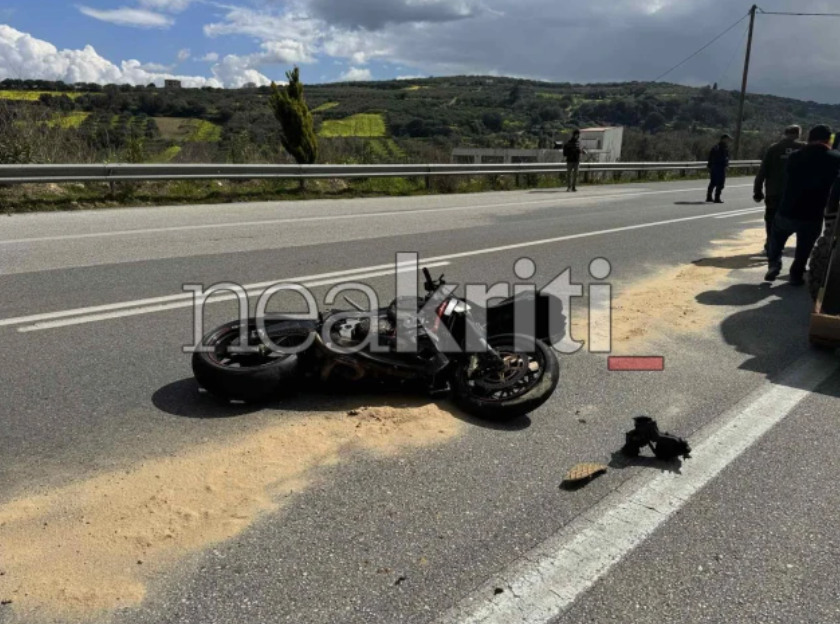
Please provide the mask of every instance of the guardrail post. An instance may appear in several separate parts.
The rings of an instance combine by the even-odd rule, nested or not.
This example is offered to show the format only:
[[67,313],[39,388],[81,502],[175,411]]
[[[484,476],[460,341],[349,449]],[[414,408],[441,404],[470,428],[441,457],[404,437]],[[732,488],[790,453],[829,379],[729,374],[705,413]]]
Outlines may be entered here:
[[116,197],[116,183],[113,181],[109,181],[109,190],[110,196],[112,199]]

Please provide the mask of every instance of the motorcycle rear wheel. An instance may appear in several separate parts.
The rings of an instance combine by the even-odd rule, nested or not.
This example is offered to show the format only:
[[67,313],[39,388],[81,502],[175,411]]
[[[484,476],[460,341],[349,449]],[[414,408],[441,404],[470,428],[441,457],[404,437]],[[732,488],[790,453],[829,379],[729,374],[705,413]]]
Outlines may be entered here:
[[544,404],[551,396],[559,383],[560,365],[556,355],[551,347],[540,341],[536,341],[532,352],[526,353],[516,349],[514,336],[491,337],[488,342],[506,361],[506,369],[498,373],[490,373],[478,378],[469,379],[466,366],[456,372],[453,384],[453,398],[456,404],[467,413],[485,420],[504,422],[516,420],[532,412]]
[[[242,346],[240,340],[240,321],[234,321],[211,331],[202,341],[202,345],[213,350],[206,352],[195,351],[192,360],[192,366],[195,377],[201,387],[215,397],[225,401],[240,401],[248,403],[264,402],[280,394],[284,388],[289,389],[295,388],[292,383],[299,373],[299,358],[297,354],[287,354],[264,350],[260,353],[246,354],[232,352],[231,347]],[[295,347],[303,343],[311,333],[311,329],[292,322],[268,325],[267,332],[272,341],[280,347]],[[248,322],[248,346],[257,346],[262,343],[256,335],[257,329],[256,321],[251,318]]]

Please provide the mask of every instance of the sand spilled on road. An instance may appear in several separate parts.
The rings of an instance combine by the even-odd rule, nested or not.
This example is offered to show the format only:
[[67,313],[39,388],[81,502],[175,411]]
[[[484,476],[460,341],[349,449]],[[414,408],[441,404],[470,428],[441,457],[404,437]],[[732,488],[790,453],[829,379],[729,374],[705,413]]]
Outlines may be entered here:
[[207,445],[180,455],[150,461],[131,471],[104,475],[45,494],[21,499],[0,506],[0,597],[13,603],[3,607],[57,618],[62,622],[84,620],[104,611],[138,604],[144,598],[146,582],[177,558],[230,538],[247,528],[262,513],[280,508],[291,494],[307,486],[315,469],[336,464],[348,451],[358,450],[387,455],[405,449],[443,442],[458,434],[462,421],[433,404],[403,407],[375,407],[304,417],[222,444]]
[[[706,291],[721,288],[731,279],[732,271],[766,271],[764,259],[759,255],[765,242],[765,229],[761,227],[747,229],[733,239],[713,241],[711,249],[696,263],[661,270],[649,277],[622,288],[619,284],[613,299],[612,328],[613,347],[616,352],[632,348],[638,348],[640,343],[673,333],[698,333],[715,326],[728,311],[719,307],[703,305],[696,300],[697,295]],[[578,339],[587,337],[586,311],[580,311],[573,323],[573,336]]]

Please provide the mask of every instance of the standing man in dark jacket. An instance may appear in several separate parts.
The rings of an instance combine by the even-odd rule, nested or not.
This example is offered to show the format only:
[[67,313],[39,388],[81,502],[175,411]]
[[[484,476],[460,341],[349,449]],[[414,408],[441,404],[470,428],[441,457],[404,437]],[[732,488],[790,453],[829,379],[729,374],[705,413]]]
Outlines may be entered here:
[[721,194],[725,186],[726,175],[729,164],[729,143],[732,137],[725,133],[720,139],[719,143],[714,146],[710,152],[707,166],[710,173],[710,183],[708,189],[706,202],[722,203]]
[[782,255],[787,241],[792,234],[798,235],[795,258],[790,270],[790,284],[803,285],[806,266],[814,245],[822,231],[824,216],[832,188],[840,174],[840,153],[831,149],[831,128],[825,125],[818,125],[810,131],[807,146],[789,156],[786,167],[783,196],[773,225],[768,256],[769,269],[765,281],[775,281],[782,269]]
[[575,130],[570,140],[564,145],[563,154],[566,159],[567,167],[567,191],[577,192],[576,184],[578,179],[581,157],[586,151],[580,146],[580,130]]
[[789,156],[794,152],[805,147],[805,143],[799,140],[801,135],[801,126],[793,125],[785,129],[783,139],[769,148],[764,157],[754,185],[754,199],[757,203],[766,202],[765,220],[767,235],[765,246],[765,253],[769,252],[769,245],[772,226],[783,194],[785,169]]

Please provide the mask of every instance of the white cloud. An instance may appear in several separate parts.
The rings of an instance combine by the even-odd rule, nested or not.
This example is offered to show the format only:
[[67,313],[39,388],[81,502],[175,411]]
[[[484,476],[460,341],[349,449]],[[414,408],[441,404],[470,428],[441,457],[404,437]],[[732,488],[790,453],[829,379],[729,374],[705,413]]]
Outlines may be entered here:
[[148,8],[155,10],[175,13],[182,12],[192,4],[196,0],[140,0],[140,4]]
[[219,60],[219,54],[215,52],[210,52],[201,57],[194,59],[198,61],[209,62],[215,62]]
[[371,81],[373,78],[370,70],[352,67],[340,76],[339,80],[348,82],[355,81]]
[[227,87],[239,88],[248,83],[253,83],[259,86],[264,86],[270,84],[271,80],[251,66],[252,60],[247,56],[239,56],[230,54],[226,56],[217,64],[212,67],[212,71],[216,79]]
[[280,41],[274,41],[264,42],[261,46],[264,52],[251,55],[254,61],[262,65],[276,63],[288,64],[307,63],[315,62],[314,59],[307,49],[306,45],[301,42],[288,39]]
[[91,45],[81,50],[58,50],[54,45],[5,25],[0,25],[0,80],[8,78],[25,78],[63,81],[69,83],[83,82],[143,85],[153,82],[162,86],[164,79],[178,79],[187,87],[211,86],[216,87],[227,86],[218,78],[208,78],[197,76],[174,75],[156,65],[144,64],[137,60],[125,60],[118,66],[98,54]]
[[178,51],[176,59],[179,63],[183,63],[190,58],[191,52],[189,48],[185,48]]
[[410,81],[414,80],[423,79],[424,77],[425,76],[417,75],[402,75],[396,77],[396,80],[405,81]]
[[279,64],[288,65],[311,62],[315,59],[310,55],[303,43],[290,40],[264,42],[260,45],[262,51],[247,55],[227,55],[218,63],[211,68],[215,77],[226,86],[233,87],[240,87],[250,82],[254,83],[259,86],[268,85],[272,81],[256,69],[268,65]]
[[109,10],[100,10],[81,5],[77,7],[79,11],[88,16],[98,20],[119,25],[136,27],[141,28],[169,28],[174,24],[174,20],[167,16],[155,12],[142,9],[134,9],[125,7]]
[[173,70],[173,66],[156,63],[145,63],[141,65],[142,69],[152,72],[168,72]]

